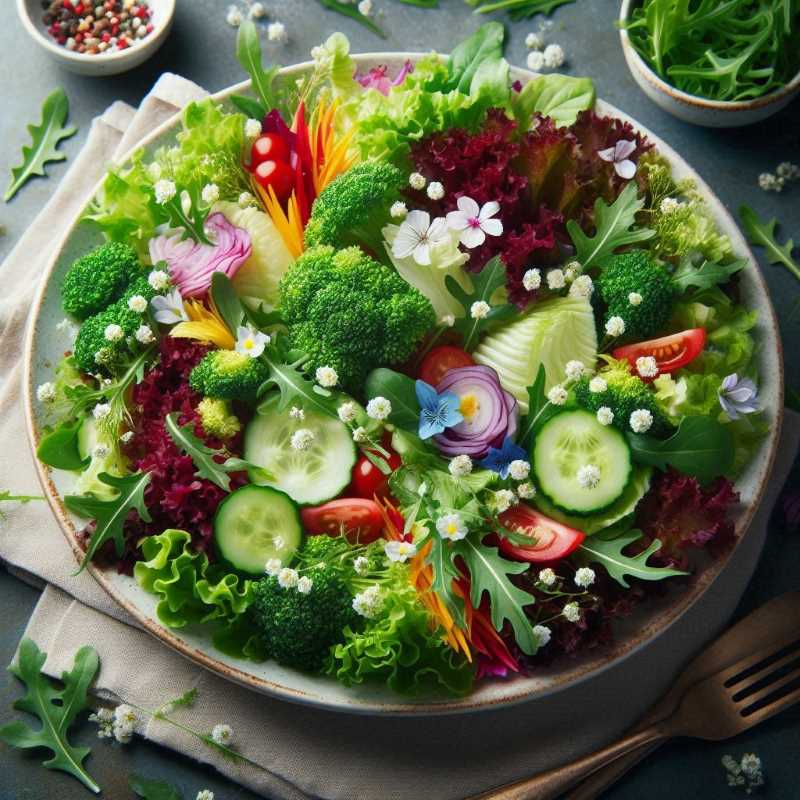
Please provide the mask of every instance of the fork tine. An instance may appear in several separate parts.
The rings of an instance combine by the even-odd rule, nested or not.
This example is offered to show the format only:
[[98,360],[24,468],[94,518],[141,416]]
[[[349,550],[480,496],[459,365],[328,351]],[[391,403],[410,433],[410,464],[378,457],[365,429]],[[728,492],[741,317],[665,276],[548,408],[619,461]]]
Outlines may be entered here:
[[746,683],[738,682],[732,685],[729,689],[733,697],[734,701],[747,700],[745,696],[749,690],[763,680],[768,680],[770,676],[783,667],[797,661],[800,661],[800,649],[791,652],[776,661],[775,660],[756,672],[746,677]]
[[800,701],[800,687],[787,695],[778,699],[749,715],[743,718],[748,728],[754,726],[771,717]]
[[743,680],[748,680],[753,675],[742,675],[757,667],[762,662],[771,658],[786,648],[800,643],[797,638],[797,632],[793,631],[790,635],[776,641],[752,654],[740,660],[719,674],[720,681],[727,688],[732,689]]
[[799,666],[786,675],[765,686],[757,692],[746,697],[739,701],[735,701],[742,707],[740,713],[746,715],[748,710],[758,704],[758,702],[776,692],[782,687],[800,679],[800,666]]

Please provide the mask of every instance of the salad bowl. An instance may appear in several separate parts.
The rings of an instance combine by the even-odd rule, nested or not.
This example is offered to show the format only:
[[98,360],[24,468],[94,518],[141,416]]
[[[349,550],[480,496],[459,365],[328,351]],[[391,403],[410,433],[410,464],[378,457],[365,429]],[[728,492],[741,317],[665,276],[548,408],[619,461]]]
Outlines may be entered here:
[[[156,597],[148,592],[131,576],[91,563],[85,568],[112,598],[144,629],[158,641],[210,671],[249,688],[288,701],[354,713],[400,715],[433,715],[489,709],[544,697],[589,680],[646,647],[671,626],[678,625],[688,609],[704,595],[734,555],[755,514],[768,480],[780,432],[783,385],[781,350],[775,317],[765,282],[746,243],[729,213],[701,178],[670,146],[613,106],[598,100],[595,110],[631,123],[654,144],[669,164],[676,180],[692,178],[721,232],[728,236],[735,253],[748,259],[750,267],[741,273],[741,294],[758,314],[760,393],[770,427],[736,484],[741,498],[734,520],[738,540],[730,552],[702,566],[685,586],[645,605],[621,625],[614,643],[538,669],[531,674],[500,681],[481,681],[469,695],[457,698],[429,693],[410,700],[391,693],[386,687],[368,684],[345,688],[331,679],[302,673],[270,661],[259,663],[225,655],[214,648],[199,626],[168,628],[159,620]],[[103,240],[98,231],[75,220],[47,268],[31,316],[26,344],[25,409],[31,445],[35,453],[44,438],[44,423],[36,388],[51,379],[53,366],[63,357],[64,343],[52,332],[63,317],[59,287],[70,264]],[[55,516],[79,562],[86,555],[81,533],[85,523],[66,507],[63,497],[71,492],[75,477],[69,472],[49,469],[37,461],[40,479]],[[354,56],[359,70],[387,66],[391,74],[424,57],[415,53],[376,53]],[[137,148],[149,153],[175,142],[181,124],[178,116],[149,135]],[[248,92],[249,81],[215,95],[213,99],[227,108],[233,96]],[[285,68],[281,74],[294,81],[313,68],[308,63]],[[511,78],[524,84],[533,77],[530,72],[512,67]],[[132,152],[121,163],[129,162]]]

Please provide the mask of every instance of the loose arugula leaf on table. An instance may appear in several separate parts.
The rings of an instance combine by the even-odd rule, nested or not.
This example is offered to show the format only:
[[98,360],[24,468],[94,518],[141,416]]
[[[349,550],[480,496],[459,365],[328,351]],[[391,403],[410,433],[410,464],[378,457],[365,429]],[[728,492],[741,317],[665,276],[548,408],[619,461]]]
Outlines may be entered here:
[[80,418],[75,420],[62,422],[49,433],[43,436],[37,449],[37,458],[43,463],[53,468],[72,471],[83,469],[90,461],[81,457],[78,447],[78,435],[84,420]]
[[371,31],[382,38],[386,38],[386,35],[382,29],[367,16],[363,14],[358,10],[357,5],[345,0],[317,0],[321,5],[344,16],[348,17],[358,22]]
[[[241,25],[237,36],[236,51],[236,57],[242,67],[250,76],[253,89],[260,101],[259,113],[249,114],[259,120],[279,104],[273,85],[280,68],[277,64],[265,70],[263,66],[261,45],[257,28],[252,21],[246,20]],[[240,108],[242,102],[251,112],[257,110],[251,99],[236,95],[233,100]]]
[[44,102],[42,109],[42,122],[38,125],[29,124],[28,129],[32,139],[31,144],[22,147],[23,162],[12,170],[12,180],[4,196],[5,203],[11,200],[23,185],[33,176],[45,176],[46,163],[64,161],[67,155],[57,149],[59,143],[75,134],[78,129],[74,126],[64,127],[69,111],[69,103],[64,90],[59,88],[51,93]]
[[497,11],[508,10],[513,21],[518,21],[529,18],[540,13],[549,15],[554,10],[560,6],[573,2],[575,0],[465,0],[469,5],[477,7],[475,13],[491,13]]
[[96,520],[96,527],[91,536],[88,548],[77,574],[81,572],[91,560],[99,548],[109,541],[114,541],[117,555],[121,557],[124,547],[123,527],[129,513],[135,510],[143,521],[150,522],[151,518],[144,500],[144,493],[151,477],[149,472],[139,472],[123,477],[118,477],[105,473],[99,473],[98,480],[119,491],[116,498],[109,500],[102,500],[90,495],[68,495],[63,499],[69,510],[84,518]]
[[132,774],[129,783],[131,790],[142,800],[182,800],[182,796],[177,789],[164,781],[148,779],[136,774]]
[[546,373],[543,363],[539,368],[535,381],[527,390],[529,401],[529,409],[521,425],[517,440],[520,446],[529,451],[533,444],[535,433],[545,422],[561,410],[549,401],[545,393],[546,381]]
[[[465,316],[457,318],[453,327],[463,338],[463,348],[469,352],[477,345],[479,337],[488,327],[508,319],[517,313],[516,308],[512,305],[504,302],[493,305],[491,301],[494,294],[505,285],[506,273],[502,260],[498,255],[490,260],[479,273],[471,275],[473,286],[472,293],[466,292],[453,277],[448,275],[445,280],[446,287],[451,294],[464,308]],[[471,306],[480,300],[490,304],[490,312],[484,318],[473,318],[470,313]]]
[[390,401],[392,410],[388,420],[393,424],[412,433],[416,433],[419,428],[420,406],[416,396],[415,382],[412,378],[387,368],[377,368],[368,374],[365,384],[365,397],[369,399],[380,396],[384,397]]
[[99,659],[95,650],[87,646],[80,649],[75,655],[72,670],[62,673],[63,688],[57,688],[41,671],[47,657],[30,638],[24,638],[20,644],[17,662],[8,669],[26,685],[26,694],[14,703],[14,708],[38,717],[43,726],[37,731],[22,721],[15,721],[0,728],[0,740],[11,746],[25,749],[42,747],[51,750],[54,757],[42,763],[46,768],[70,773],[92,792],[99,793],[100,788],[84,768],[83,763],[90,752],[90,748],[73,746],[68,739],[69,729],[79,714],[90,707],[87,698],[87,692],[99,668]]
[[800,281],[800,264],[792,256],[795,245],[793,239],[789,239],[781,246],[777,241],[775,231],[779,224],[777,219],[773,218],[765,222],[759,219],[756,213],[748,206],[742,205],[739,210],[745,232],[751,244],[762,247],[766,252],[768,263],[773,265],[782,264]]
[[626,589],[630,587],[625,577],[634,577],[642,580],[655,581],[688,574],[682,571],[670,568],[648,566],[647,561],[661,546],[660,540],[656,539],[642,552],[634,556],[627,556],[622,551],[629,545],[639,540],[643,534],[638,530],[631,530],[606,540],[601,533],[587,538],[578,550],[579,556],[587,562],[602,565],[613,579]]
[[654,231],[646,228],[633,228],[636,215],[644,205],[645,199],[638,197],[638,188],[636,182],[629,182],[611,205],[606,204],[600,197],[596,199],[594,209],[594,217],[596,232],[594,236],[587,236],[574,219],[567,222],[567,230],[576,248],[576,258],[585,270],[595,266],[599,266],[621,246],[648,240],[654,235]]
[[735,439],[727,426],[708,416],[687,416],[682,419],[676,432],[666,440],[630,432],[626,434],[633,458],[637,463],[655,466],[663,471],[669,465],[682,473],[696,478],[703,484],[718,476],[727,474],[733,466],[735,454]]
[[557,126],[565,126],[573,124],[580,112],[592,108],[595,102],[595,91],[593,81],[588,78],[578,78],[557,74],[541,75],[529,81],[520,92],[512,96],[512,106],[521,130],[529,130],[533,114],[537,112],[553,119]]
[[672,282],[680,292],[692,287],[702,291],[717,285],[727,283],[734,274],[742,270],[748,263],[746,259],[737,259],[726,264],[704,260],[699,266],[695,266],[690,257],[683,258],[672,276]]
[[11,493],[11,490],[5,489],[0,489],[0,503],[7,502],[17,502],[25,504],[32,501],[39,500],[43,500],[44,496],[24,495],[16,495]]

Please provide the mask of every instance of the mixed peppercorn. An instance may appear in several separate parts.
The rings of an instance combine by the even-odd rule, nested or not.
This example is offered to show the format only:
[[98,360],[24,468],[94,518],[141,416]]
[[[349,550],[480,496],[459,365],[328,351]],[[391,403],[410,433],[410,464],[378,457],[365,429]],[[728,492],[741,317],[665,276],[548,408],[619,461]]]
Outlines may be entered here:
[[61,45],[73,51],[92,55],[126,49],[153,32],[152,11],[146,0],[84,0],[43,0],[43,21],[50,35]]

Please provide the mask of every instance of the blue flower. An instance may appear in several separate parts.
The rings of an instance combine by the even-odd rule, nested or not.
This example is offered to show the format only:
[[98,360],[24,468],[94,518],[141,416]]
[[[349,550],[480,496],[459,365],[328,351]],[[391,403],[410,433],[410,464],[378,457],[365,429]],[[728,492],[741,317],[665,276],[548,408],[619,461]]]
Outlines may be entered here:
[[461,400],[452,392],[446,391],[439,395],[433,387],[421,380],[417,380],[415,385],[417,398],[421,408],[419,423],[419,435],[421,439],[425,440],[463,421],[463,417],[459,410]]
[[516,460],[528,460],[528,454],[523,448],[518,445],[510,438],[506,436],[500,449],[490,447],[486,456],[478,463],[483,467],[497,473],[505,480],[508,476],[511,463]]
[[737,420],[740,416],[759,411],[758,394],[757,388],[754,382],[747,378],[739,378],[738,374],[734,373],[725,377],[722,382],[718,393],[720,406],[731,420]]

